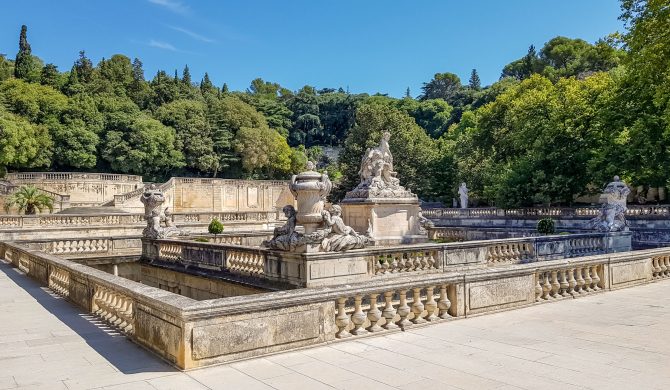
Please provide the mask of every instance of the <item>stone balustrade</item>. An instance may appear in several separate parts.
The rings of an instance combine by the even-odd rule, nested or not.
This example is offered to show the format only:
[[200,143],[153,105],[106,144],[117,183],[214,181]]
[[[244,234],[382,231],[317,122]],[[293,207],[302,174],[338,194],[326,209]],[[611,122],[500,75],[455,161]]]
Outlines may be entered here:
[[36,249],[46,253],[72,259],[79,258],[119,255],[139,255],[141,252],[141,240],[139,236],[133,237],[109,237],[87,238],[79,238],[32,240],[18,241],[23,245],[31,249]]
[[[591,218],[599,215],[599,207],[595,206],[588,207],[540,207],[509,209],[493,208],[471,208],[467,209],[451,208],[439,208],[423,209],[422,213],[425,217],[432,218],[525,218],[538,218],[553,217],[557,218],[566,217]],[[642,218],[667,218],[670,214],[670,206],[666,205],[629,205],[626,213],[626,217],[631,219]]]
[[535,252],[533,242],[522,242],[516,241],[514,242],[502,242],[487,246],[486,263],[490,265],[505,264],[513,264],[526,263],[531,261],[534,259]]
[[461,242],[415,244],[384,247],[373,247],[346,251],[346,255],[336,252],[325,252],[293,254],[261,248],[223,243],[199,242],[171,239],[143,240],[143,260],[149,262],[157,261],[254,276],[266,281],[285,283],[300,287],[314,287],[356,282],[378,278],[395,278],[410,274],[441,273],[463,266],[492,266],[529,263],[630,250],[630,233],[589,233],[585,234],[561,235]]
[[563,265],[546,269],[539,269],[535,275],[536,282],[535,287],[535,299],[538,303],[543,300],[551,300],[574,297],[600,291],[604,286],[603,275],[604,265],[598,262],[567,266]]
[[381,290],[370,293],[360,293],[350,296],[338,297],[335,302],[337,310],[335,320],[337,330],[335,337],[344,338],[397,329],[405,330],[414,325],[449,319],[453,317],[450,311],[452,303],[448,296],[448,292],[453,286],[447,283],[426,285],[419,284],[410,288],[403,287],[399,289]]
[[113,289],[98,285],[95,285],[91,310],[93,314],[101,319],[112,327],[117,329],[126,334],[132,335],[134,322],[133,309],[133,300],[129,297],[124,295]]
[[376,255],[376,261],[374,261],[374,275],[399,273],[429,270],[438,270],[443,267],[442,260],[442,255],[441,251],[434,249],[422,251],[422,250],[417,251],[411,250],[388,252]]
[[[39,226],[44,227],[96,226],[123,225],[146,225],[144,214],[137,213],[129,214],[52,214],[0,216],[0,229],[4,227],[15,227],[26,228]],[[276,211],[252,211],[250,212],[213,212],[175,213],[171,214],[172,221],[176,224],[207,224],[215,218],[223,222],[267,222],[276,220]]]
[[639,285],[668,278],[670,249],[664,248],[642,251],[615,253],[531,263],[483,267],[463,267],[440,273],[407,272],[395,278],[375,278],[361,282],[324,287],[299,289],[198,301],[108,274],[98,270],[10,242],[0,242],[0,257],[10,261],[28,275],[109,324],[124,332],[137,343],[153,351],[181,369],[190,369],[329,342],[342,338],[359,337],[380,332],[392,332],[445,320],[545,303]]
[[9,181],[14,183],[26,181],[32,182],[38,180],[98,180],[109,181],[142,183],[142,177],[134,175],[95,173],[71,172],[23,172],[21,173],[8,173],[5,178]]
[[266,259],[265,250],[259,248],[229,245],[224,245],[178,240],[145,240],[143,252],[146,260],[152,262],[156,260],[166,263],[178,265],[193,266],[220,271],[225,271],[235,274],[241,275],[262,276],[266,267]]
[[670,256],[656,256],[652,258],[652,264],[653,278],[657,279],[670,277]]

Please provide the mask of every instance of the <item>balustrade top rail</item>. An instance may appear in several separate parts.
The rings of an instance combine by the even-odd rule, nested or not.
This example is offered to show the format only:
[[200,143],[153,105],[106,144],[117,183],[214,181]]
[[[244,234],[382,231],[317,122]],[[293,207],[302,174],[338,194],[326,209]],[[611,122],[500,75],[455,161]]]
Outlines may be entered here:
[[254,180],[232,179],[206,178],[182,177],[176,177],[172,179],[174,179],[176,183],[185,184],[226,184],[233,185],[256,184],[266,185],[273,186],[287,186],[289,181],[269,180]]
[[[0,215],[0,228],[7,226],[16,227],[39,226],[68,226],[79,225],[83,226],[114,225],[138,225],[145,224],[144,214],[138,213],[125,213],[121,214],[51,214],[27,215]],[[234,211],[232,212],[195,212],[173,213],[169,217],[178,225],[182,223],[209,223],[214,217],[223,222],[261,222],[274,221],[276,217],[276,211]]]
[[[545,217],[570,217],[585,218],[598,216],[599,211],[599,207],[594,206],[590,207],[546,207],[507,209],[497,208],[471,208],[467,209],[451,208],[431,208],[422,210],[423,216],[431,218],[499,218],[522,217],[542,218]],[[665,218],[670,217],[670,206],[666,205],[659,206],[655,205],[643,206],[645,205],[629,205],[625,215],[630,218]]]
[[142,176],[121,174],[93,173],[71,172],[24,172],[20,173],[8,173],[5,178],[10,181],[37,180],[97,180],[108,181],[131,182],[142,182]]

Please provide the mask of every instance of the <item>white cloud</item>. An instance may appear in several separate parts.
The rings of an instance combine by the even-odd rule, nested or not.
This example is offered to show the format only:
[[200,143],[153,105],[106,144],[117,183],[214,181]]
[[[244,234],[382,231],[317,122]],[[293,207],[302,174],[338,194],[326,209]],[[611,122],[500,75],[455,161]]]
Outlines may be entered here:
[[174,30],[182,33],[192,38],[203,42],[210,43],[216,42],[212,39],[199,34],[181,27],[169,26],[170,28]]
[[173,12],[181,14],[185,14],[189,11],[189,7],[181,2],[177,0],[148,0],[150,3],[164,7]]
[[164,50],[177,51],[177,49],[171,44],[167,42],[154,40],[155,39],[151,39],[149,43],[149,46],[159,48]]

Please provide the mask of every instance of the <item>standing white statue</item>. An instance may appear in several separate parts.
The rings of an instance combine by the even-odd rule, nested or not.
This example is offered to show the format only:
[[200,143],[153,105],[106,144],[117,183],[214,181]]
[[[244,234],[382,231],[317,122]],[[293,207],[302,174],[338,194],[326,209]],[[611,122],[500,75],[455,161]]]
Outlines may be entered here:
[[461,208],[463,209],[467,209],[468,207],[468,199],[469,201],[468,193],[468,189],[465,182],[462,182],[458,190],[459,196],[460,196],[460,200]]

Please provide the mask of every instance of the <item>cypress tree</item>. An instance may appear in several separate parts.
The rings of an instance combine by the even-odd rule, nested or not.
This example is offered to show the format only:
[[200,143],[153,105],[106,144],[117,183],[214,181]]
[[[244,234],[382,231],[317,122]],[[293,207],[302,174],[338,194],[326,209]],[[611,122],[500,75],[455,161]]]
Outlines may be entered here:
[[477,90],[481,90],[481,82],[480,78],[476,69],[472,69],[471,75],[469,81],[469,87],[474,90],[479,91]]
[[27,25],[22,25],[20,34],[19,45],[19,50],[16,56],[14,67],[14,77],[21,79],[26,79],[30,76],[33,66],[33,60],[31,52],[31,47],[27,39]]
[[408,87],[407,86],[405,94],[405,98],[411,98],[410,88]]
[[227,93],[229,92],[229,88],[227,84],[228,83],[224,83],[222,87],[222,93]]

